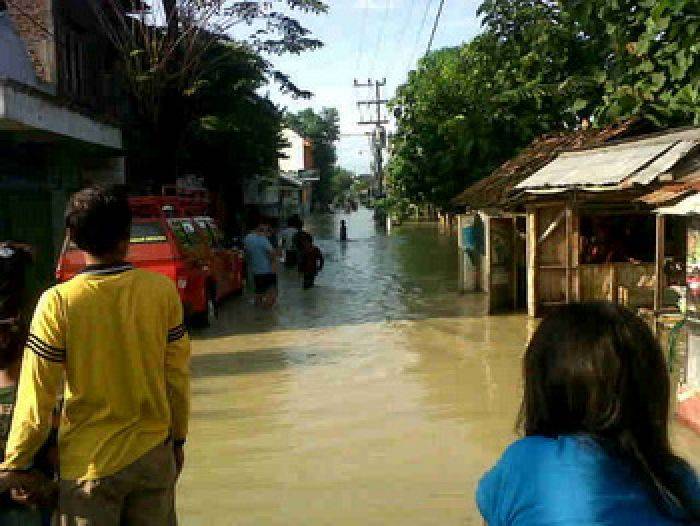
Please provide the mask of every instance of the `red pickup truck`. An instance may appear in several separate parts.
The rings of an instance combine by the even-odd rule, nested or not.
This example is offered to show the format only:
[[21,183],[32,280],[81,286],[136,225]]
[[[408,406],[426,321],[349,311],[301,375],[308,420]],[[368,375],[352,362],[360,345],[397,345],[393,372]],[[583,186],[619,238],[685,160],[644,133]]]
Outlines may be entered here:
[[[202,199],[196,198],[161,196],[129,198],[134,217],[129,250],[127,259],[137,267],[164,274],[175,282],[187,315],[195,324],[209,326],[216,316],[218,303],[225,297],[242,291],[244,286],[243,251],[227,247],[215,221],[205,214],[206,206]],[[83,253],[66,240],[57,266],[56,277],[62,283],[79,273],[86,264]]]

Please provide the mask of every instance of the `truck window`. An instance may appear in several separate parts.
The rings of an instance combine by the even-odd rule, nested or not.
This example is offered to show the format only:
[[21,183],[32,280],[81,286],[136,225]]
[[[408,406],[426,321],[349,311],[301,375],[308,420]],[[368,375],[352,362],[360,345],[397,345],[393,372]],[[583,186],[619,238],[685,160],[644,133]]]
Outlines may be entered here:
[[133,244],[143,244],[167,242],[167,237],[162,225],[156,222],[151,223],[136,223],[132,224],[131,231],[130,242]]

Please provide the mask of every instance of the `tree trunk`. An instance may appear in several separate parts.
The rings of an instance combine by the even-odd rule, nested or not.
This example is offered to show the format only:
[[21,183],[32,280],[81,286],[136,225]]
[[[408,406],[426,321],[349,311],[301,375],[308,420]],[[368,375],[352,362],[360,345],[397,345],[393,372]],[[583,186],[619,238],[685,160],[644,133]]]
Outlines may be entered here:
[[177,37],[178,29],[178,17],[177,0],[162,0],[162,3],[168,26],[168,42],[174,42]]

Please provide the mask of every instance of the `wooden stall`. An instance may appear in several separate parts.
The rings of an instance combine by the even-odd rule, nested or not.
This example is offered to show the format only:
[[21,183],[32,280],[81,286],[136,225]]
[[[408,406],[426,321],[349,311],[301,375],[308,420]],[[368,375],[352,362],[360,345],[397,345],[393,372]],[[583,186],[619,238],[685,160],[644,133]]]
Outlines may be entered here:
[[[483,227],[482,236],[484,250],[478,253],[479,288],[488,294],[490,312],[527,308],[527,298],[534,298],[533,284],[528,277],[528,258],[535,258],[535,253],[526,249],[526,245],[531,245],[532,241],[525,233],[533,231],[528,222],[535,221],[535,214],[526,214],[525,208],[513,200],[515,187],[553,160],[561,153],[573,149],[603,145],[610,141],[633,133],[635,126],[633,121],[613,125],[602,129],[589,128],[546,135],[538,138],[516,156],[499,167],[487,177],[469,186],[451,202],[454,206],[478,218]],[[547,276],[544,282],[566,279],[566,258],[557,258],[554,253],[543,253],[546,268],[541,269]],[[561,242],[565,236],[556,228],[545,237],[552,235]],[[553,298],[557,296],[555,289],[544,289],[543,293]],[[549,218],[543,215],[540,222],[546,223]],[[573,215],[568,215],[570,221],[576,220]],[[566,290],[560,283],[559,292]],[[569,228],[575,228],[575,224],[569,222]],[[571,259],[567,265],[576,266]],[[570,279],[576,279],[570,270]]]
[[565,152],[516,187],[517,201],[525,208],[527,217],[527,250],[528,314],[539,317],[549,308],[573,301],[602,300],[622,303],[634,309],[645,309],[659,315],[666,309],[677,310],[679,295],[675,289],[682,285],[668,278],[673,265],[680,259],[685,248],[678,240],[684,237],[684,224],[669,225],[665,217],[654,213],[653,203],[644,196],[664,194],[664,200],[680,196],[681,180],[687,184],[688,170],[700,162],[700,128],[656,135],[590,149]]
[[[539,317],[550,307],[576,301],[610,301],[620,303],[634,309],[644,308],[658,312],[665,306],[674,303],[673,295],[669,293],[664,265],[672,255],[668,253],[665,241],[668,235],[664,223],[649,210],[617,211],[613,214],[593,215],[584,207],[576,207],[568,203],[555,203],[551,205],[531,206],[527,209],[528,233],[528,311],[531,316]],[[660,232],[658,236],[649,235],[640,237],[636,242],[646,247],[646,256],[638,259],[623,252],[619,260],[613,259],[594,262],[585,261],[584,246],[588,237],[581,230],[581,221],[592,217],[604,222],[633,217],[637,222],[646,221],[649,229]],[[622,244],[621,233],[617,232],[614,241]]]

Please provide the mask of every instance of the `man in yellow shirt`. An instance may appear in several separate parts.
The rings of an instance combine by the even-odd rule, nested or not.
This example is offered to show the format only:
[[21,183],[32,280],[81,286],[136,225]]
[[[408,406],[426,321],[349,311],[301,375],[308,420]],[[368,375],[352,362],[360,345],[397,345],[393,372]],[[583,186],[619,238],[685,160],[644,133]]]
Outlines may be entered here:
[[59,390],[63,392],[63,407],[59,426],[60,480],[59,512],[61,526],[171,525],[174,521],[174,486],[184,460],[183,446],[186,437],[189,413],[189,371],[190,343],[183,324],[182,307],[174,284],[165,276],[133,268],[126,260],[132,219],[126,196],[113,189],[91,187],[73,195],[67,208],[66,223],[71,240],[86,253],[88,267],[78,276],[45,292],[38,304],[31,325],[20,376],[18,396],[4,462],[0,470],[25,470],[31,468],[31,460],[47,438]]

